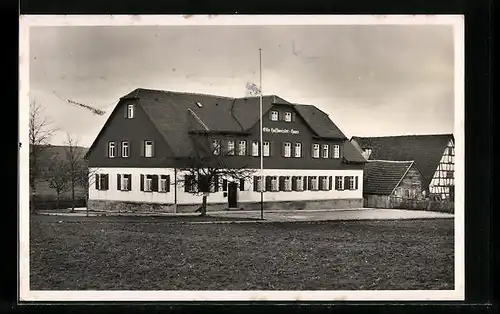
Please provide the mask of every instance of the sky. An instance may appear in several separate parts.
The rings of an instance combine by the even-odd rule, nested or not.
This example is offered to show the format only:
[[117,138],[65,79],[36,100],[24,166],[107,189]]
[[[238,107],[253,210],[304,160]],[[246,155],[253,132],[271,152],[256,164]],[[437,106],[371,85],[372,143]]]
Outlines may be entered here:
[[[290,102],[315,105],[329,115],[347,137],[417,134],[452,133],[454,125],[454,62],[453,27],[445,25],[319,25],[269,26],[39,26],[30,28],[30,101],[35,101],[43,107],[43,112],[58,130],[52,140],[52,144],[64,144],[67,132],[79,140],[80,146],[90,146],[120,97],[137,88],[146,88],[239,97],[245,97],[247,81],[259,85],[259,48],[262,48],[262,89],[264,94],[277,95]],[[70,99],[106,111],[105,116],[98,116],[87,110],[69,103],[64,99]]]

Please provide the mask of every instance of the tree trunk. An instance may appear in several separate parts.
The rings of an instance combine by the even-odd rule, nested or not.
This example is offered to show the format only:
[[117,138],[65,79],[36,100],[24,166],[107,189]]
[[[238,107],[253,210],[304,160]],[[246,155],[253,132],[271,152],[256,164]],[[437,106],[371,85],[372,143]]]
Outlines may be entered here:
[[60,196],[60,192],[57,192],[56,199],[55,210],[58,210],[59,208]]
[[207,195],[203,195],[202,200],[202,206],[200,216],[204,217],[205,216],[206,216],[207,199]]
[[36,214],[35,201],[36,191],[36,187],[34,183],[34,179],[31,183],[30,181],[31,188],[30,195],[30,212],[34,214],[35,212]]
[[74,208],[75,196],[75,185],[74,178],[72,178],[71,183],[71,190],[72,194],[71,205],[71,212],[74,212],[75,206]]
[[[87,191],[85,195],[85,200],[86,214],[87,218],[89,215],[88,200],[89,196]],[[88,189],[87,190],[88,192]]]

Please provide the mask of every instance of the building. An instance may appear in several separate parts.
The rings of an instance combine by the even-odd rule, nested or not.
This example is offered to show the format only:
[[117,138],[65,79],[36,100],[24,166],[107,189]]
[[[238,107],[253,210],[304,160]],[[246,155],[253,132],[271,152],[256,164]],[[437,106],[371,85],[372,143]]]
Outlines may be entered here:
[[426,196],[431,196],[443,200],[454,200],[454,164],[455,160],[454,137],[452,134],[437,134],[435,135],[420,135],[398,136],[374,137],[362,137],[352,136],[351,142],[363,155],[368,160],[414,161],[414,165],[420,172],[422,176],[422,193]]
[[[259,97],[233,98],[210,95],[143,89],[137,89],[121,98],[86,154],[90,169],[89,208],[112,210],[117,209],[173,211],[185,212],[197,210],[201,201],[200,197],[191,193],[188,186],[179,183],[185,174],[181,171],[187,158],[197,152],[192,140],[202,135],[224,147],[234,148],[235,154],[226,159],[227,167],[246,167],[250,169],[260,169],[260,141]],[[325,113],[311,105],[293,104],[277,96],[263,96],[263,150],[265,185],[264,200],[266,209],[282,208],[295,209],[363,207],[362,188],[363,166],[366,161]],[[208,210],[221,210],[231,208],[260,209],[260,188],[263,184],[256,175],[250,179],[232,182],[220,177],[215,191],[208,196]]]
[[422,176],[420,172],[413,161],[398,161],[376,160],[369,160],[365,165],[363,183],[363,191],[365,202],[365,207],[376,208],[400,208],[417,207],[421,205],[413,201],[423,200],[422,187]]

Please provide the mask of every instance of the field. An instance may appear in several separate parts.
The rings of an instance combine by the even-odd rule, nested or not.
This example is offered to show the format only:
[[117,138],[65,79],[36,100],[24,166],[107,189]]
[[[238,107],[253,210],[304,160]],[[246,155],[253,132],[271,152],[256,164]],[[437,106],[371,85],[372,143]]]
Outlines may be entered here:
[[451,289],[454,281],[453,220],[445,219],[390,221],[356,221],[273,223],[209,224],[180,223],[179,219],[123,217],[76,217],[32,216],[30,232],[30,277],[32,290],[289,290]]

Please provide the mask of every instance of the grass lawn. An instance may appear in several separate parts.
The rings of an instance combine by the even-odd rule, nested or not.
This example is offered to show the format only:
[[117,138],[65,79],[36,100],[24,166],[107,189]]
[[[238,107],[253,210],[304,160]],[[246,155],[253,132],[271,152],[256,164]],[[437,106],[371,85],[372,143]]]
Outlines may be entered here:
[[32,216],[30,232],[30,277],[32,290],[281,290],[436,289],[453,289],[454,268],[453,239],[453,219],[386,221],[339,221],[310,223],[302,222],[280,223],[210,224],[183,224],[171,219],[126,217],[72,217]]

